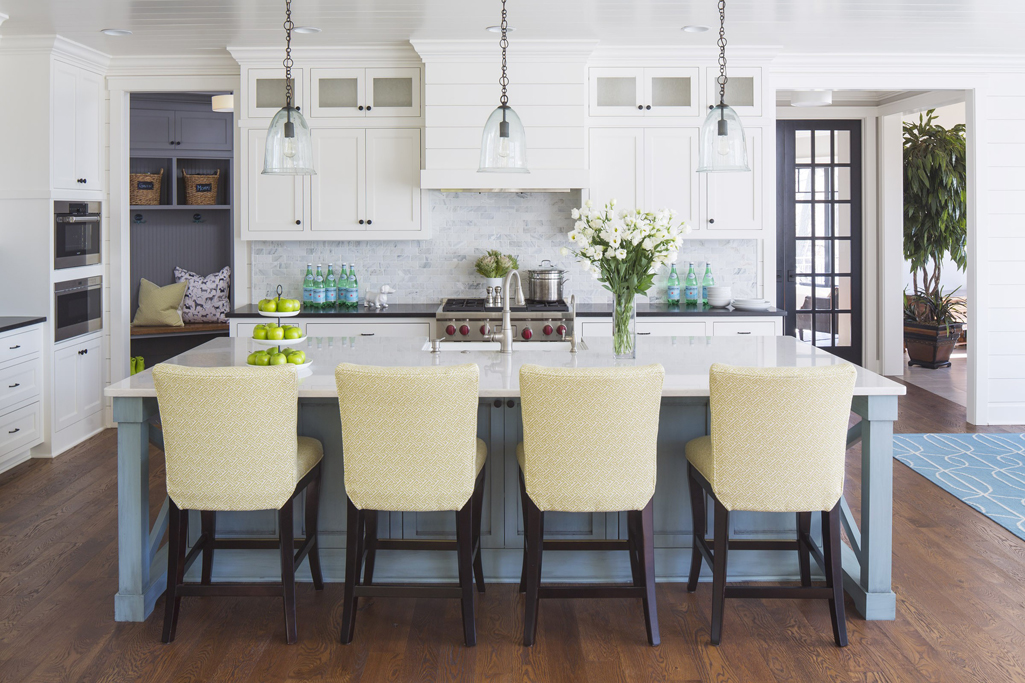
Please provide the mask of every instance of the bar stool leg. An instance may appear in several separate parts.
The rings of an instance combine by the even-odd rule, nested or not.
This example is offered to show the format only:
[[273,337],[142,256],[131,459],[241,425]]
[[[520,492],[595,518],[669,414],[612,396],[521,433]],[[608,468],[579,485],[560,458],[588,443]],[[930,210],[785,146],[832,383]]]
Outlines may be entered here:
[[641,539],[641,551],[639,555],[640,570],[644,578],[645,595],[643,599],[644,616],[649,645],[655,646],[660,644],[660,638],[657,613],[654,558],[653,501],[651,499],[640,513]]
[[712,644],[718,645],[721,641],[727,572],[727,568],[729,533],[729,513],[719,501],[715,500],[714,522],[715,526],[715,535],[714,540],[711,638]]
[[278,512],[280,547],[281,572],[286,630],[286,642],[291,645],[297,641],[296,606],[294,560],[294,498],[290,498]]
[[631,567],[632,578],[634,586],[640,587],[644,585],[644,575],[641,567],[643,547],[641,539],[642,532],[641,527],[640,511],[631,510],[627,512],[628,550]]
[[180,510],[174,502],[169,499],[168,556],[167,588],[165,595],[165,620],[162,638],[163,643],[169,643],[174,640],[180,608],[181,596],[177,594],[177,587],[183,583],[188,523],[188,512]]
[[695,592],[697,585],[703,560],[700,550],[700,542],[704,537],[707,528],[706,509],[703,489],[696,479],[693,466],[688,463],[688,474],[689,490],[691,502],[693,531],[691,565],[687,588],[688,592]]
[[840,519],[840,506],[839,501],[829,512],[822,511],[823,552],[827,585],[833,592],[833,597],[829,599],[829,604],[835,643],[842,648],[848,645],[846,629],[841,552]]
[[313,538],[313,543],[308,554],[310,569],[315,590],[323,590],[324,586],[319,551],[318,523],[319,515],[320,479],[319,464],[317,464],[318,472],[307,486],[304,514],[305,518],[306,535]]
[[378,512],[375,510],[365,510],[364,515],[366,557],[362,585],[372,585],[375,566],[378,534]]
[[519,482],[521,501],[521,509],[524,527],[523,550],[523,555],[520,581],[518,589],[520,593],[526,593],[526,581],[528,558],[529,536],[529,530],[527,521],[528,499],[526,492],[523,471],[519,468]]
[[798,549],[801,584],[804,587],[812,587],[810,567],[810,553],[808,543],[810,539],[811,520],[812,512],[797,512],[797,523]]
[[358,579],[360,557],[358,555],[361,513],[347,496],[347,527],[345,580],[343,596],[343,612],[341,628],[341,642],[348,645],[353,639],[357,598],[354,594],[354,589]]
[[532,500],[527,495],[525,511],[525,526],[528,530],[527,541],[526,594],[524,624],[524,646],[532,646],[536,637],[539,603],[539,593],[541,578],[541,562],[543,551],[543,512],[539,510]]
[[202,554],[202,572],[201,583],[204,585],[210,585],[212,578],[212,570],[216,532],[216,513],[212,511],[203,511],[201,514],[201,532],[203,537],[204,547]]
[[481,594],[486,591],[482,559],[482,549],[480,545],[485,475],[486,463],[478,474],[472,498],[473,528],[473,537],[472,546],[474,554],[473,559],[474,574],[476,578],[477,589]]
[[473,507],[471,499],[456,514],[457,540],[457,554],[459,582],[461,590],[461,603],[463,622],[464,638],[467,646],[472,646],[476,644],[473,568]]

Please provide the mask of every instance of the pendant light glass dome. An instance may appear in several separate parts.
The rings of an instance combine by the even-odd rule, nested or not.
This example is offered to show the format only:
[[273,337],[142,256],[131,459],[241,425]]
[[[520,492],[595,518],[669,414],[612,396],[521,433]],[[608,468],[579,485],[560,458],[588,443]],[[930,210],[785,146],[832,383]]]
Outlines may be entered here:
[[740,119],[734,110],[723,102],[712,109],[702,126],[699,141],[700,158],[697,172],[737,172],[750,171],[746,146],[746,139]]
[[315,175],[313,164],[312,142],[310,130],[306,121],[299,111],[293,107],[286,106],[276,113],[270,124],[266,140],[263,174],[300,175]]
[[526,154],[526,139],[523,126],[518,116],[512,108],[507,105],[500,105],[490,116],[484,128],[481,151],[479,172],[505,172],[528,173]]

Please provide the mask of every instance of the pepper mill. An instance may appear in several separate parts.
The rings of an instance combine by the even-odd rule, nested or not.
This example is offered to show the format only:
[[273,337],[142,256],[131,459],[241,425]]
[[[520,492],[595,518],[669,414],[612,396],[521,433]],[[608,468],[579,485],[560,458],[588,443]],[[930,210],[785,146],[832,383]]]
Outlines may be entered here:
[[488,286],[486,290],[487,294],[485,304],[486,307],[494,307],[494,289],[492,286]]
[[501,307],[503,305],[502,298],[502,286],[495,286],[495,291],[494,302],[495,306]]

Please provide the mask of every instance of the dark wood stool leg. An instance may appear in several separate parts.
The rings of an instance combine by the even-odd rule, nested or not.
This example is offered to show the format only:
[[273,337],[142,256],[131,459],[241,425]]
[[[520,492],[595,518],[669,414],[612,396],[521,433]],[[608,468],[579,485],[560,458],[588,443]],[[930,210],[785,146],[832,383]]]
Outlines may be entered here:
[[526,592],[524,626],[524,646],[531,646],[534,642],[536,635],[538,618],[539,598],[539,593],[541,578],[541,560],[543,552],[543,512],[539,510],[532,500],[527,495],[525,511],[525,526],[528,530],[527,542]]
[[640,539],[641,548],[640,557],[640,570],[643,574],[645,591],[643,603],[645,622],[649,644],[655,646],[660,644],[660,638],[657,613],[654,557],[653,500],[649,500],[648,505],[639,513],[641,530]]
[[188,512],[180,510],[173,500],[169,500],[168,523],[168,558],[167,589],[165,595],[165,619],[162,640],[165,644],[174,641],[180,608],[181,598],[177,593],[177,587],[183,583],[187,541],[188,519]]
[[286,631],[286,642],[291,645],[297,641],[296,606],[294,562],[294,498],[290,498],[278,512],[281,573]]
[[471,499],[456,514],[458,575],[461,592],[461,603],[465,644],[469,647],[476,645],[475,616],[473,570],[473,505]]
[[524,476],[522,469],[518,469],[521,503],[521,510],[524,528],[523,549],[523,555],[519,588],[520,593],[526,592],[526,581],[528,558],[529,536],[528,519],[527,521],[528,499],[526,493]]
[[703,490],[696,478],[693,466],[688,463],[687,469],[692,512],[692,519],[693,531],[691,565],[687,588],[691,592],[696,590],[703,559],[699,547],[699,539],[703,538],[707,530],[706,508]]
[[639,587],[644,585],[644,577],[641,563],[642,561],[641,555],[643,548],[641,537],[642,532],[641,529],[640,511],[631,510],[627,512],[628,550],[632,573],[633,585]]
[[202,554],[202,570],[201,583],[208,586],[211,582],[215,540],[216,534],[216,513],[212,511],[203,511],[201,514],[201,532],[203,537],[204,547]]
[[310,569],[315,590],[323,590],[324,586],[319,550],[318,524],[319,516],[319,502],[321,482],[320,477],[320,463],[316,474],[307,486],[304,514],[305,518],[306,535],[313,538],[313,544],[310,548],[308,555]]
[[810,537],[811,523],[812,512],[796,512],[797,520],[797,528],[798,550],[801,584],[804,587],[812,587],[810,564],[810,552],[807,544]]
[[376,510],[365,510],[364,515],[366,557],[362,585],[372,585],[375,566],[378,534],[378,515]]
[[473,546],[474,550],[473,561],[474,572],[478,592],[482,593],[486,591],[482,559],[482,549],[480,545],[485,474],[486,468],[486,463],[479,472],[472,497],[473,527]]
[[361,513],[347,496],[347,527],[345,580],[343,596],[343,612],[341,630],[341,643],[346,644],[351,642],[353,637],[357,598],[354,594],[354,589],[358,581],[360,559],[358,555],[360,524]]
[[833,590],[833,597],[829,599],[829,604],[835,643],[842,648],[848,645],[846,628],[841,554],[840,515],[840,506],[839,501],[830,511],[822,513],[823,551],[827,586]]
[[717,646],[721,641],[727,572],[727,559],[729,535],[729,513],[718,500],[715,500],[714,520],[715,528],[713,563],[712,618],[711,623],[711,643]]

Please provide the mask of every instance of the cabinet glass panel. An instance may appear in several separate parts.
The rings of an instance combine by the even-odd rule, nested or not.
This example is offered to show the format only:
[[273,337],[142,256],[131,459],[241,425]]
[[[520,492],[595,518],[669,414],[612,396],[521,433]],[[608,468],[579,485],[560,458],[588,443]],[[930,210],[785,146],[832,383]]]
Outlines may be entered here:
[[[279,109],[285,106],[285,78],[261,78],[256,80],[256,107],[261,108],[270,108]],[[291,81],[293,92],[295,92],[295,80],[294,77]]]
[[597,82],[597,105],[601,107],[612,106],[616,107],[629,106],[637,106],[637,82],[635,77],[598,77]]
[[[691,79],[687,77],[652,77],[651,84],[652,106],[657,107],[673,106],[678,107],[687,107],[691,105]],[[633,79],[622,79],[632,81]]]
[[318,105],[322,108],[356,108],[358,104],[358,78],[319,78],[318,83]]
[[377,107],[410,108],[414,106],[413,97],[413,78],[373,78],[373,99],[372,106]]
[[[739,77],[729,76],[727,81],[725,93],[725,102],[732,107],[745,106],[749,107],[754,106],[755,100],[755,79],[752,77]],[[716,86],[716,92],[718,92],[718,86]]]

